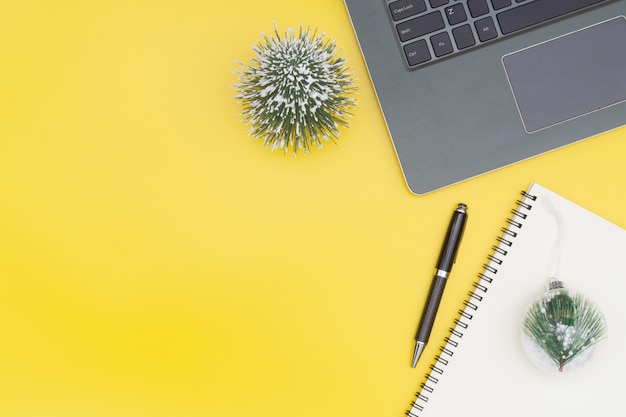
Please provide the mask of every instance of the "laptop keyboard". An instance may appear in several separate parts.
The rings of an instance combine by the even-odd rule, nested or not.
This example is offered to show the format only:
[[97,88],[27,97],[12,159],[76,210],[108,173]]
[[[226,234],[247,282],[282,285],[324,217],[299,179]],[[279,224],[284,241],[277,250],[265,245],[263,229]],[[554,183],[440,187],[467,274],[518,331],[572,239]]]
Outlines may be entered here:
[[588,7],[611,0],[394,0],[388,1],[389,12],[395,27],[409,67],[418,67],[471,49],[492,41],[564,16]]

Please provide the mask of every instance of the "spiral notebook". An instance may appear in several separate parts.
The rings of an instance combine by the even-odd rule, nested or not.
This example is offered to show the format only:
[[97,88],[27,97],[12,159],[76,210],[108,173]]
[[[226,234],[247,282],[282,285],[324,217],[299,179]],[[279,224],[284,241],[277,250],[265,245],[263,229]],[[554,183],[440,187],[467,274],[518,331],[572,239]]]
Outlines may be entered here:
[[[574,416],[613,415],[623,408],[623,394],[626,384],[626,272],[624,264],[626,253],[626,231],[551,191],[535,183],[518,200],[487,261],[450,332],[407,415],[417,417],[477,416],[483,417]],[[549,278],[554,275],[564,282],[566,287],[577,290],[596,302],[607,321],[607,335],[598,345],[591,360],[571,373],[550,373],[535,367],[522,348],[520,327],[526,309],[537,296],[545,292]],[[560,214],[560,222],[556,220],[555,212]]]

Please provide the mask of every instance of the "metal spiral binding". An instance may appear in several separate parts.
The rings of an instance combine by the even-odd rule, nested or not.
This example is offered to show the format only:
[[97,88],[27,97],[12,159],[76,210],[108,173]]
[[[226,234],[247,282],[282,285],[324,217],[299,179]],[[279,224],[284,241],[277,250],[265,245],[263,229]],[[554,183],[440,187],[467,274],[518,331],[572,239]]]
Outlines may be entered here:
[[411,409],[406,411],[407,417],[420,417],[429,399],[430,394],[434,392],[439,379],[444,373],[454,353],[455,349],[459,346],[465,331],[469,326],[474,314],[478,309],[492,283],[497,275],[499,266],[504,262],[509,250],[513,245],[519,231],[523,227],[523,223],[537,198],[525,191],[521,191],[523,198],[516,201],[516,208],[511,211],[512,216],[506,220],[507,226],[501,229],[502,234],[496,238],[497,244],[492,247],[493,252],[487,256],[488,262],[483,265],[483,271],[478,274],[478,281],[473,282],[473,289],[468,294],[468,298],[463,302],[464,308],[458,311],[458,316],[454,321],[454,327],[449,329],[450,335],[444,338],[445,344],[440,347],[440,354],[435,357],[436,363],[430,367],[430,371],[425,376],[426,381],[421,384],[420,389],[416,394],[416,400],[411,403]]

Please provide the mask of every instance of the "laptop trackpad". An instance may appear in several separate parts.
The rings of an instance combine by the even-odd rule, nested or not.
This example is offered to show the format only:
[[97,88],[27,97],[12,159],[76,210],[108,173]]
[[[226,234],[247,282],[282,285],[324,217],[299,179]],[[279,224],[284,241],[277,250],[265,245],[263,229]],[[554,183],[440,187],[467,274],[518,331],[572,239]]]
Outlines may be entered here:
[[621,16],[530,47],[502,57],[503,64],[526,131],[531,133],[626,100],[626,18]]

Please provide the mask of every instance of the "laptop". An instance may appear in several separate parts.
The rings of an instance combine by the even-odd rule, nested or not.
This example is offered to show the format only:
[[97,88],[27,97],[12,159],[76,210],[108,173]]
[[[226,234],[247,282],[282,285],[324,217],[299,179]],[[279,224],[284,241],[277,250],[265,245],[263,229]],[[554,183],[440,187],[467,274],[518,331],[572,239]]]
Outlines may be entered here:
[[425,194],[624,125],[626,120],[626,0],[344,0],[407,185],[414,194]]

